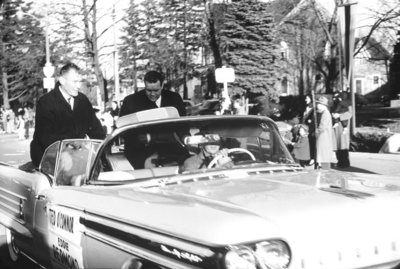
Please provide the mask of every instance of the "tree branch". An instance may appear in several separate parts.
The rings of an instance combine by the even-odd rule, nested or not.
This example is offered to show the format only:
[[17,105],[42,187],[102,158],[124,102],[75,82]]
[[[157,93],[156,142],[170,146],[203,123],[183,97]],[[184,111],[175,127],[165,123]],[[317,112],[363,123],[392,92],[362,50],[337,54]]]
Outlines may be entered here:
[[9,100],[10,102],[15,100],[19,98],[23,95],[29,90],[27,89],[24,90],[19,94],[13,97],[10,97]]
[[318,20],[319,21],[322,28],[325,33],[326,36],[328,40],[332,45],[336,43],[333,39],[328,29],[323,21],[319,12],[316,7],[316,3],[315,0],[312,0],[312,5]]
[[381,18],[380,16],[376,22],[371,26],[371,29],[367,35],[365,36],[361,45],[356,51],[353,55],[353,57],[355,56],[366,46],[370,39],[374,31],[383,23],[387,21],[389,21],[395,18],[399,17],[400,14],[399,14],[395,12],[393,15],[389,16],[396,8],[393,8],[384,14],[380,14],[383,16]]

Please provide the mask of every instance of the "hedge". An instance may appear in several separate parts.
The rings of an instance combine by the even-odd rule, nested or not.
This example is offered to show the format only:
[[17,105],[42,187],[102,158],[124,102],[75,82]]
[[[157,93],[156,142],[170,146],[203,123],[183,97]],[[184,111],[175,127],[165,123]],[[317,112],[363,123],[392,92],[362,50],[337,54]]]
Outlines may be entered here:
[[393,135],[393,133],[380,130],[369,130],[367,131],[360,131],[356,132],[354,136],[351,139],[350,151],[362,152],[377,153],[378,153],[380,149],[388,138]]

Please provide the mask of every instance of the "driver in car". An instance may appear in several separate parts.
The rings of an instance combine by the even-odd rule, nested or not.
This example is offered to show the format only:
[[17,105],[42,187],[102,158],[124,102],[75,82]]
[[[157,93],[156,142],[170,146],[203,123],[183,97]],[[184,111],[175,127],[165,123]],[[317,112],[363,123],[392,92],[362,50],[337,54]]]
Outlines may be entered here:
[[216,168],[229,168],[233,167],[233,163],[232,159],[228,155],[228,148],[220,149],[221,143],[220,136],[216,134],[209,134],[205,135],[203,140],[200,144],[200,152],[197,154],[192,156],[185,160],[181,171],[190,171],[198,169],[215,167]]

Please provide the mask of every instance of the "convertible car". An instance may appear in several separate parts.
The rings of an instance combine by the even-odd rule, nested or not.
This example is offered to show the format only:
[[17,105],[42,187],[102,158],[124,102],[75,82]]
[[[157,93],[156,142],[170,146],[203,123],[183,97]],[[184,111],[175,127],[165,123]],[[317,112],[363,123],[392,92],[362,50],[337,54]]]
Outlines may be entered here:
[[[77,268],[192,269],[196,268],[213,269],[308,269],[331,268],[368,269],[400,268],[400,184],[396,178],[338,171],[316,171],[303,168],[296,164],[285,146],[273,121],[262,116],[213,116],[180,117],[174,108],[158,108],[121,117],[117,122],[117,128],[104,141],[92,140],[70,140],[58,141],[47,148],[38,169],[27,171],[5,164],[0,164],[0,224],[5,228],[8,247],[0,256],[3,261],[18,263],[23,255],[44,268]],[[207,155],[204,150],[209,145],[217,146],[217,155]]]

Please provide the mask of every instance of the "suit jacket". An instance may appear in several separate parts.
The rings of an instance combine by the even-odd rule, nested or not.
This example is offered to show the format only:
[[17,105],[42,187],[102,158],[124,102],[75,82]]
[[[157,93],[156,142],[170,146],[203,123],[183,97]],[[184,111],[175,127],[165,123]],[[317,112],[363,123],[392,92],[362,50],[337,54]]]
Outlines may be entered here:
[[57,83],[55,89],[42,96],[37,103],[36,109],[35,128],[33,139],[31,143],[31,158],[34,165],[38,166],[45,150],[48,146],[57,141],[62,139],[83,138],[87,135],[91,138],[98,139],[104,139],[105,135],[104,131],[99,120],[96,116],[91,103],[85,95],[80,92],[74,99],[74,105],[73,112],[68,102],[63,97],[59,87],[59,83]]
[[[124,100],[120,112],[120,116],[122,116],[133,113],[141,111],[150,109],[157,108],[156,103],[151,101],[146,95],[145,90],[142,90],[134,94],[128,96]],[[161,97],[161,107],[174,106],[178,111],[180,116],[185,116],[186,114],[185,106],[181,97],[179,94],[168,90],[162,90]]]
[[[144,163],[146,158],[153,154],[156,151],[152,148],[146,147],[134,139],[135,138],[130,136],[125,138],[125,154],[131,164],[135,169],[139,169],[144,168]],[[156,103],[151,101],[146,94],[144,89],[131,95],[128,95],[124,100],[120,110],[120,116],[122,116],[141,111],[150,109],[157,108]],[[181,116],[185,116],[186,114],[185,106],[181,97],[178,93],[166,90],[162,90],[161,95],[161,107],[171,106],[176,108]]]

